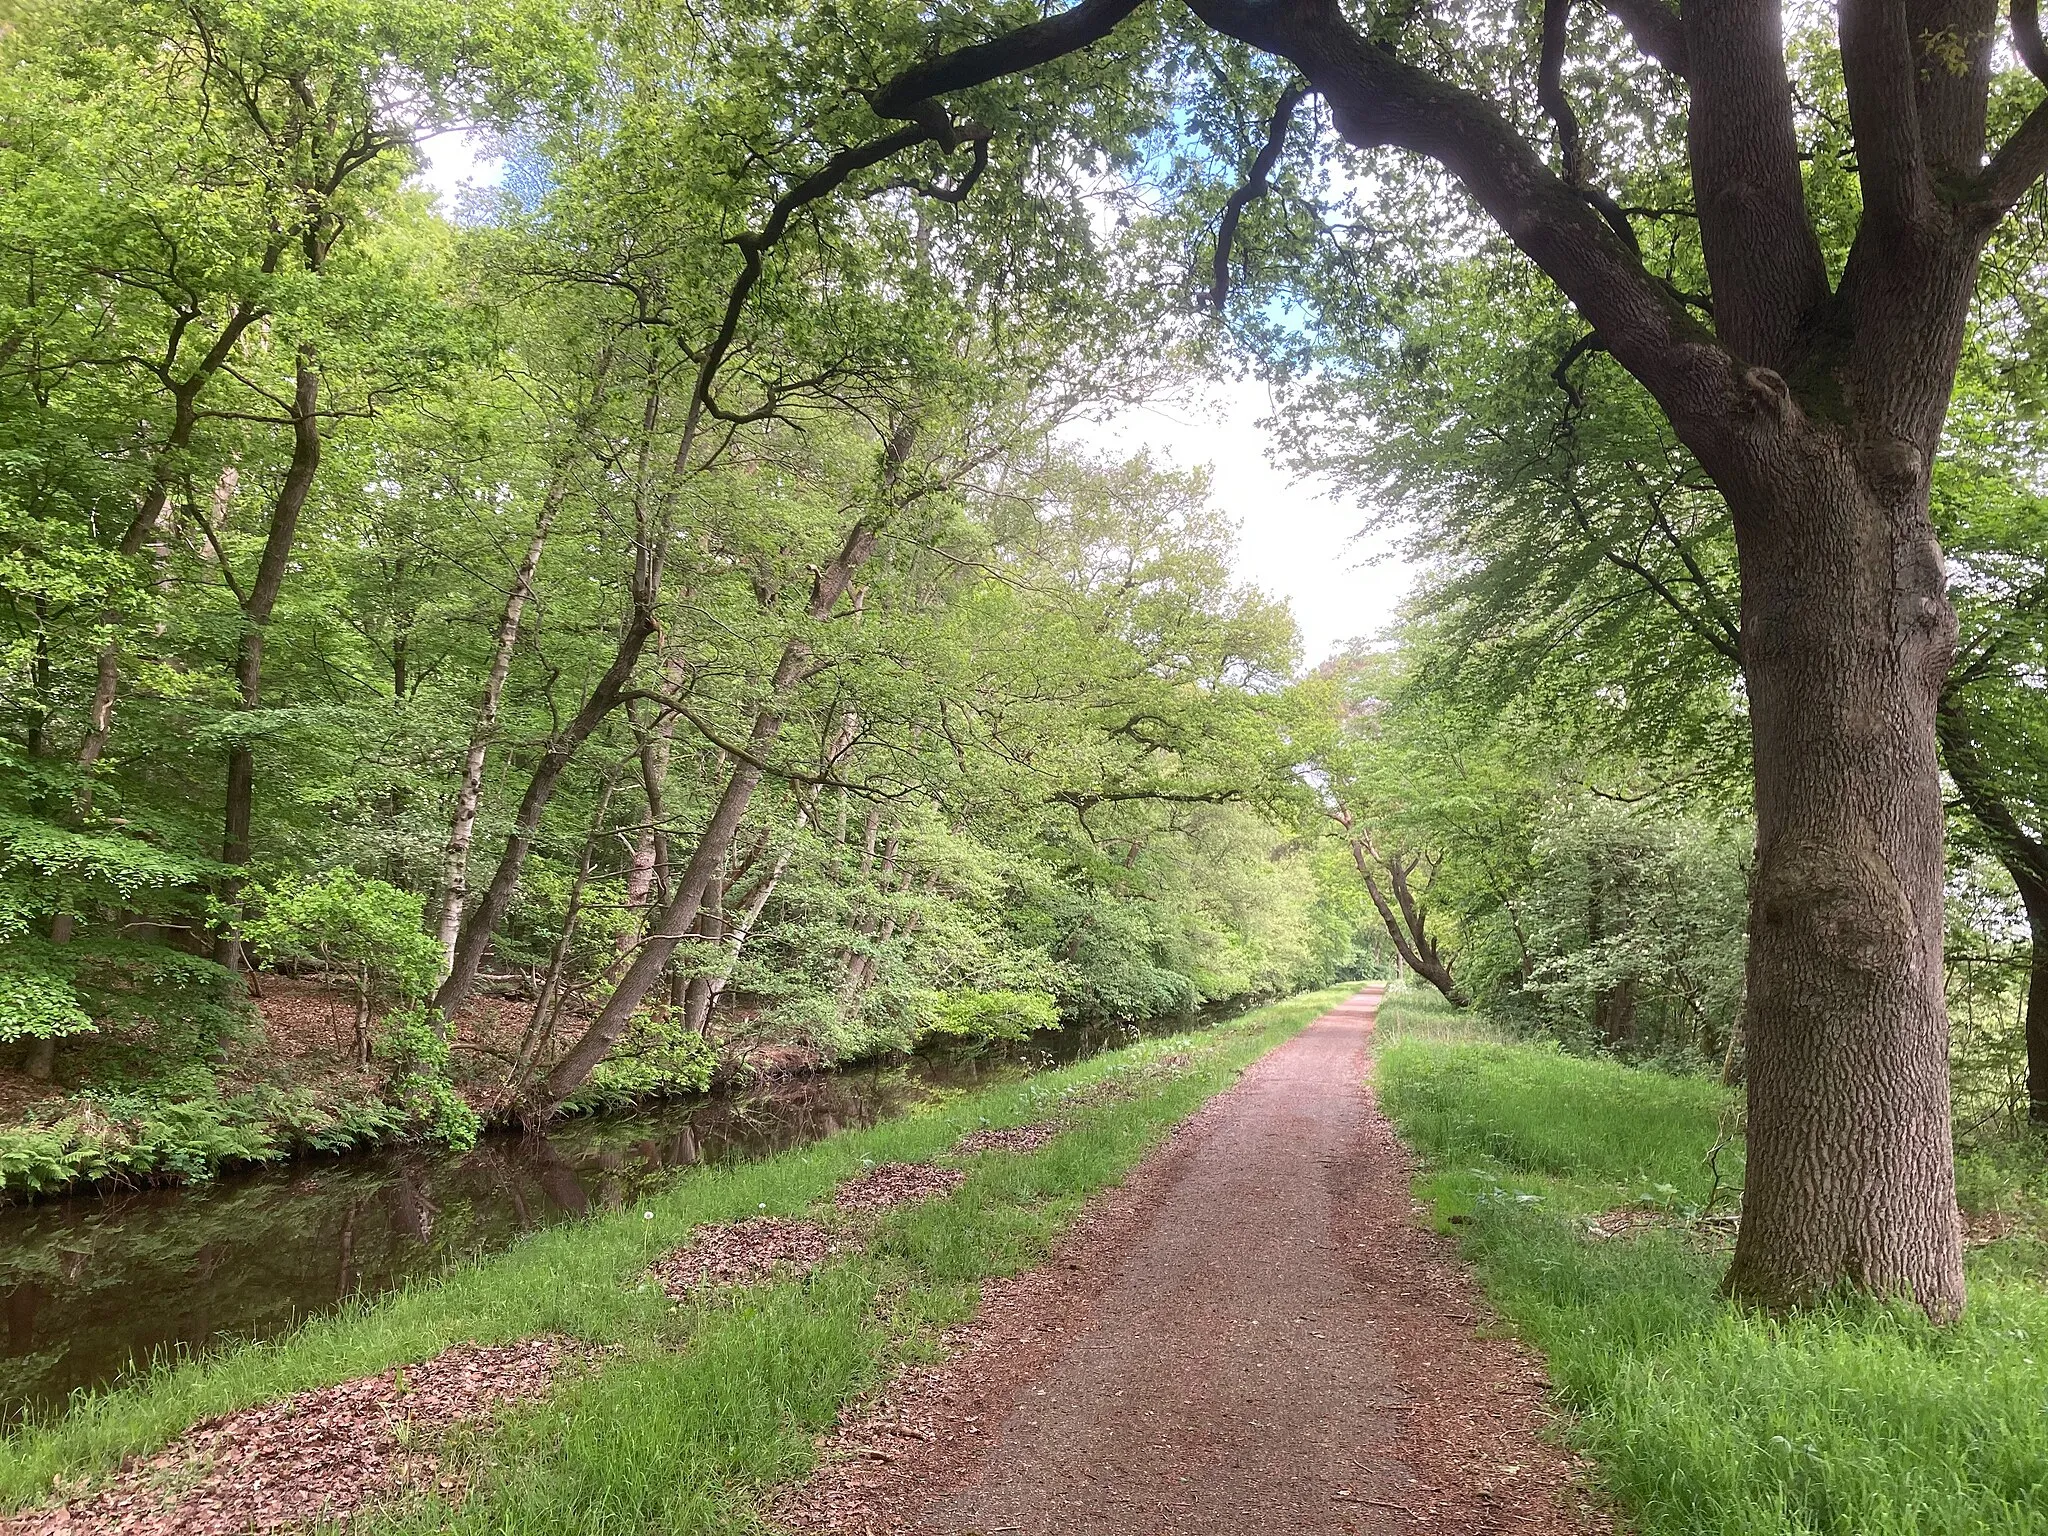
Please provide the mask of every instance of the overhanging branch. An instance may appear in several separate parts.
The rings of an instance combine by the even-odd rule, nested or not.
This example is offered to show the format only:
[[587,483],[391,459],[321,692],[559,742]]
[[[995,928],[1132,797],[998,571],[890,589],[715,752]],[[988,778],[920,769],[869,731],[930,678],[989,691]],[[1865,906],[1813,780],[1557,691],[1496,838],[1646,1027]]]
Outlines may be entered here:
[[1575,183],[1583,182],[1583,169],[1580,125],[1562,85],[1562,71],[1567,45],[1567,33],[1572,0],[1544,0],[1538,78],[1538,102],[1555,126],[1559,140],[1562,166],[1566,179]]
[[1077,5],[993,39],[961,48],[904,71],[866,95],[871,108],[880,118],[913,121],[935,97],[981,85],[1052,61],[1098,42],[1138,9],[1144,0],[1081,0]]
[[[1970,204],[1986,227],[2002,218],[2048,170],[2048,101],[2037,105],[2024,122],[1991,159],[1972,190]],[[2012,0],[2010,9],[2013,44],[2024,65],[2039,79],[2048,84],[2048,40],[2044,40],[2037,0]]]
[[1235,234],[1245,208],[1269,192],[1271,173],[1283,150],[1293,115],[1307,89],[1297,83],[1281,94],[1268,124],[1265,141],[1252,163],[1244,183],[1234,191],[1226,203],[1219,224],[1213,262],[1210,305],[1219,314],[1227,301],[1230,284],[1230,256]]
[[1641,50],[1674,75],[1684,79],[1689,72],[1685,31],[1679,14],[1663,0],[1603,0],[1604,8],[1621,23]]
[[2010,12],[2014,47],[2025,66],[2043,83],[2048,83],[2048,41],[2044,41],[2037,0],[2011,0]]
[[1630,240],[1553,168],[1492,101],[1363,37],[1337,0],[1189,0],[1198,17],[1221,33],[1290,61],[1330,109],[1336,130],[1358,149],[1399,148],[1433,159],[1452,175],[1528,256],[1562,288],[1620,363],[1644,383],[1672,415],[1683,436],[1718,429],[1742,408],[1725,352],[1647,270]]

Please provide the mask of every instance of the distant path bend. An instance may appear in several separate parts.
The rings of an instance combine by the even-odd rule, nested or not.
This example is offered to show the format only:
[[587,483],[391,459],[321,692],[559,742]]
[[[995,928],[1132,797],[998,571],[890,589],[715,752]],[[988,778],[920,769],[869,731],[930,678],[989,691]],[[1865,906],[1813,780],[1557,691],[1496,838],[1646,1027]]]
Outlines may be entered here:
[[1447,1243],[1420,1227],[1409,1195],[1410,1161],[1364,1083],[1377,990],[1342,1004],[1252,1067],[1075,1227],[1047,1268],[987,1288],[984,1310],[945,1365],[912,1374],[841,1432],[820,1473],[775,1511],[796,1530],[876,1536],[1299,1536],[1418,1531],[1467,1536],[1605,1531],[1569,1456],[1539,1437],[1545,1415],[1540,1364],[1517,1344],[1477,1335],[1493,1319]]

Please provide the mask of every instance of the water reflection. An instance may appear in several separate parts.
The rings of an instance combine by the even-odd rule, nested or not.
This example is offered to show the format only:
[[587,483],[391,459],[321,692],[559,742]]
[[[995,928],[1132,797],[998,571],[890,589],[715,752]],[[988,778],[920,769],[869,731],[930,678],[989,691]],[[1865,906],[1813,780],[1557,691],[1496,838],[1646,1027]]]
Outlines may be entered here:
[[58,1405],[75,1389],[101,1385],[154,1354],[192,1352],[226,1337],[270,1336],[351,1296],[378,1294],[472,1256],[502,1249],[523,1232],[625,1205],[682,1169],[758,1157],[890,1117],[947,1088],[971,1086],[1091,1054],[1142,1033],[1128,1028],[1041,1035],[1024,1047],[922,1057],[888,1068],[845,1071],[682,1103],[646,1113],[567,1122],[548,1138],[491,1137],[463,1156],[404,1149],[236,1175],[207,1186],[69,1199],[0,1211],[0,1314],[6,1346],[0,1361],[0,1416]]

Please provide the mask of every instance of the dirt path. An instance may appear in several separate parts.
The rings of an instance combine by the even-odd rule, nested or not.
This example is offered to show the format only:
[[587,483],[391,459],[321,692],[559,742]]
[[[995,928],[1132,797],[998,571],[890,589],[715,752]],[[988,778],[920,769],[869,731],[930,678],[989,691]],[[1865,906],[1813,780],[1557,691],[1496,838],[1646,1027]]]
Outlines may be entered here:
[[1544,1382],[1533,1356],[1513,1344],[1476,1335],[1492,1321],[1470,1278],[1442,1240],[1419,1227],[1408,1192],[1409,1160],[1363,1084],[1376,993],[1355,996],[1253,1067],[1074,1229],[1050,1267],[989,1288],[981,1316],[958,1336],[947,1364],[909,1376],[840,1433],[819,1474],[775,1510],[796,1531],[940,1536],[1282,1536],[1380,1532],[1549,1533],[1606,1531],[1579,1491],[1579,1467],[1542,1439]]

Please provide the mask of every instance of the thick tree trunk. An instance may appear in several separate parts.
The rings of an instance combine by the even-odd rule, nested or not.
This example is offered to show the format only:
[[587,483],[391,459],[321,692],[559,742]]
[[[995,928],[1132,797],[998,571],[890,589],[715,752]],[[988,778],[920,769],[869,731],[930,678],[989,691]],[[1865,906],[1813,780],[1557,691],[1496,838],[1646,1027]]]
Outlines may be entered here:
[[1737,1298],[1777,1308],[1813,1303],[1841,1286],[1911,1298],[1937,1319],[1955,1315],[1965,1298],[1953,1175],[1943,956],[1943,808],[1935,745],[1935,710],[1953,650],[1955,625],[1927,512],[1926,469],[1896,452],[1873,467],[1830,427],[1805,427],[1798,458],[1770,466],[1769,494],[1748,505],[1731,495],[1742,562],[1744,662],[1754,746],[1757,834],[1744,1034],[1748,1091],[1748,1165],[1739,1242],[1726,1285]]
[[[295,361],[295,387],[292,416],[293,450],[272,513],[257,572],[244,600],[237,657],[238,713],[247,716],[260,707],[264,638],[286,575],[298,525],[321,461],[322,437],[319,413],[320,376],[309,348],[300,348]],[[222,846],[222,863],[241,869],[250,860],[255,775],[253,742],[240,730],[232,738],[228,753]],[[216,939],[215,960],[233,970],[241,967],[241,946],[234,922],[228,922]],[[223,897],[231,909],[240,903],[241,875],[230,875]]]

